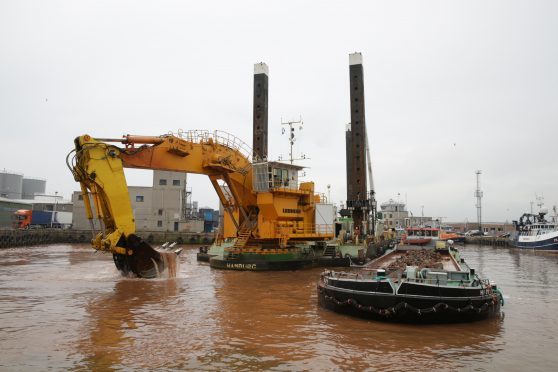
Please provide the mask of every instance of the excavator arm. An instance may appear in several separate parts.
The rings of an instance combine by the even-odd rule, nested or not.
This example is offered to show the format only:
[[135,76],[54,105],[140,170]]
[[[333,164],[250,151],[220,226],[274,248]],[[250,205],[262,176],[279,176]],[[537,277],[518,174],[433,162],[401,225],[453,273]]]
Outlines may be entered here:
[[[93,229],[93,219],[97,218],[101,223],[101,231],[95,234],[92,243],[94,249],[112,253],[117,268],[126,274],[132,273],[141,277],[154,277],[167,268],[169,259],[166,254],[156,251],[135,234],[135,220],[124,173],[124,167],[188,172],[208,175],[219,196],[220,200],[237,229],[248,217],[256,202],[255,196],[251,191],[252,185],[251,164],[248,158],[241,153],[239,144],[234,137],[228,138],[221,136],[221,143],[217,143],[207,132],[189,132],[191,137],[185,139],[170,134],[157,137],[135,136],[125,136],[121,139],[95,139],[88,135],[83,135],[75,139],[75,154],[72,164],[68,164],[76,181],[80,183],[86,213]],[[220,186],[219,179],[227,185],[227,194]],[[124,144],[123,148],[113,145],[114,141]]]
[[[120,149],[95,140],[86,135],[76,139],[76,149],[78,153],[78,161],[74,168],[74,174],[81,187],[83,196],[86,196],[88,192],[92,195],[96,217],[103,222],[105,234],[99,233],[93,242],[96,249],[110,251],[114,253],[126,254],[126,248],[117,246],[122,235],[128,236],[135,233],[135,222],[129,196],[120,153]],[[89,197],[84,197],[85,207],[89,219],[93,219],[93,212]]]
[[[74,163],[71,168],[75,178],[80,184],[87,217],[91,222],[92,230],[94,214],[101,223],[101,231],[95,234],[92,243],[94,249],[112,253],[116,267],[126,275],[134,275],[147,278],[156,277],[166,269],[170,272],[174,272],[176,259],[167,253],[161,253],[155,250],[145,242],[135,235],[135,222],[132,207],[130,201],[119,148],[96,140],[87,135],[75,139],[76,154]],[[170,261],[174,267],[169,267]]]

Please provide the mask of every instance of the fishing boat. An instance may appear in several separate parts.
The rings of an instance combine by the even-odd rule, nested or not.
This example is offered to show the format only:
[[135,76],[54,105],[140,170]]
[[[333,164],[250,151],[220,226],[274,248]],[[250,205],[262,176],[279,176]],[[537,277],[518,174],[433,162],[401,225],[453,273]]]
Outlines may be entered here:
[[349,272],[323,271],[317,286],[319,304],[323,307],[337,312],[360,317],[389,321],[428,323],[461,322],[483,319],[499,313],[500,308],[503,304],[503,296],[497,286],[485,279],[481,279],[460,257],[458,252],[451,243],[440,242],[435,249],[429,249],[414,247],[399,247],[372,262],[364,268]]
[[541,206],[540,210],[538,214],[525,213],[520,217],[519,221],[513,221],[516,227],[517,233],[514,239],[512,239],[512,244],[517,248],[538,250],[545,251],[558,251],[558,226],[556,214],[556,207],[554,207],[554,214],[548,221],[546,217],[549,211]]

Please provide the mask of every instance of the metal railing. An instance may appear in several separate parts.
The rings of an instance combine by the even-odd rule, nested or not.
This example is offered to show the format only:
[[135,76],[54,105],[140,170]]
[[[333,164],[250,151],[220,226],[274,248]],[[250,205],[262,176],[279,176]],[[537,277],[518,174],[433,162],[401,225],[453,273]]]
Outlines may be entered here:
[[175,133],[172,132],[168,133],[193,143],[207,143],[211,138],[215,144],[216,143],[235,150],[239,152],[251,162],[252,156],[252,148],[239,138],[225,131],[216,130],[211,132],[207,130],[192,130],[184,131],[180,129]]
[[277,235],[288,235],[292,237],[307,236],[323,236],[325,237],[334,235],[334,226],[331,224],[310,224],[307,223],[303,224],[298,224],[291,226],[286,226],[276,225],[276,231]]
[[361,269],[357,272],[344,272],[328,271],[324,273],[328,278],[337,279],[362,280],[386,280],[390,279],[387,276],[383,277],[377,277],[377,269]]
[[[359,280],[363,280],[367,281],[372,280],[374,281],[391,280],[388,276],[378,277],[376,269],[362,269],[357,272],[341,272],[329,271],[325,273],[328,278],[337,279]],[[435,278],[430,279],[414,278],[394,278],[395,282],[404,282],[424,284],[434,285],[453,286],[470,287],[472,282],[469,280],[453,280],[449,279],[444,281],[440,281]],[[486,287],[488,284],[482,283]]]
[[467,280],[461,280],[443,279],[441,280],[437,278],[405,278],[401,280],[411,283],[415,283],[435,285],[445,285],[443,286],[460,284],[468,286],[470,285],[471,281]]

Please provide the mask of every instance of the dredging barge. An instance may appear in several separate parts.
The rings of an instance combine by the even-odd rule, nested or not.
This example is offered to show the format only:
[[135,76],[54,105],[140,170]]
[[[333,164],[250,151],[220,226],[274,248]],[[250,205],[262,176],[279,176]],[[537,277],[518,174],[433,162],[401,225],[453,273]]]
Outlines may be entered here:
[[314,242],[302,242],[289,249],[269,249],[265,252],[254,250],[245,250],[239,254],[231,253],[231,247],[235,244],[234,240],[215,243],[209,247],[200,247],[197,256],[197,261],[209,263],[211,267],[222,269],[259,271],[276,270],[292,270],[313,267],[351,267],[351,265],[362,265],[378,257],[384,252],[395,245],[394,240],[381,238],[369,238],[362,242],[344,241],[337,239]]
[[502,294],[495,284],[480,278],[459,256],[459,252],[450,244],[439,244],[436,248],[430,249],[405,247],[394,249],[357,271],[349,272],[324,271],[317,286],[319,304],[323,307],[337,312],[371,319],[401,322],[428,323],[464,322],[483,319],[498,314],[504,303]]

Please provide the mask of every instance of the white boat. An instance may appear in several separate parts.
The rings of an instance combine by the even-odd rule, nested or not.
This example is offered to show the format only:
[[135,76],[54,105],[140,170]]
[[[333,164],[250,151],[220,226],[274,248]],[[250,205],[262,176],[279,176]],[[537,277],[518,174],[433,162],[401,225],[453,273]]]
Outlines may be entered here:
[[558,225],[556,215],[556,207],[554,207],[554,214],[548,221],[545,217],[548,213],[547,208],[541,208],[539,214],[524,213],[521,217],[519,221],[514,221],[518,233],[512,241],[514,246],[519,248],[528,249],[548,251],[558,251]]

